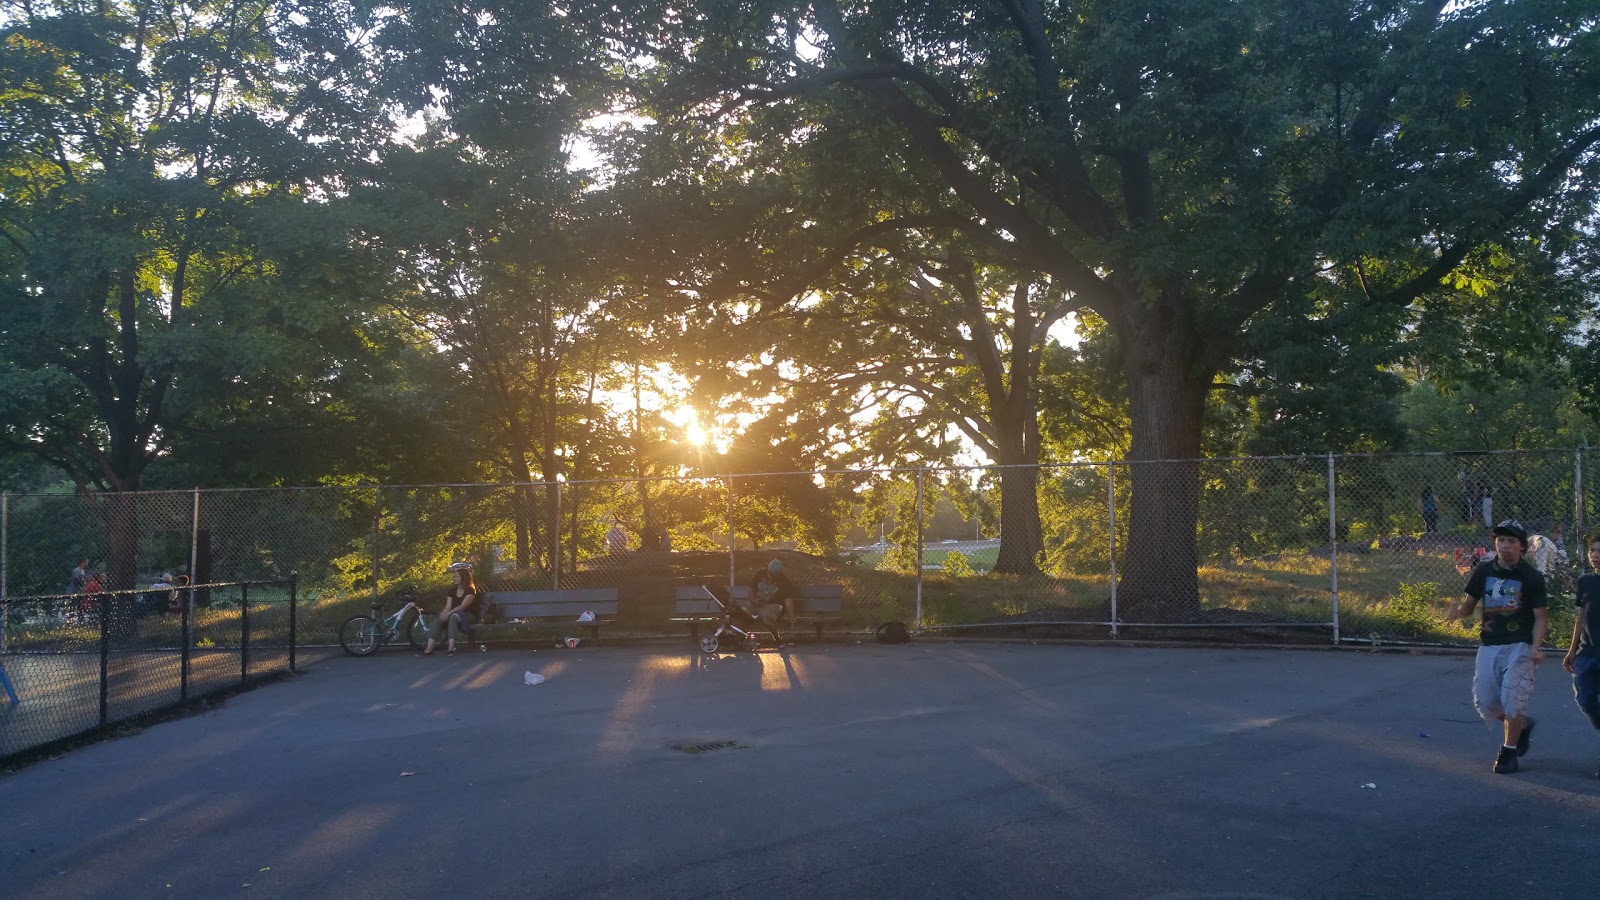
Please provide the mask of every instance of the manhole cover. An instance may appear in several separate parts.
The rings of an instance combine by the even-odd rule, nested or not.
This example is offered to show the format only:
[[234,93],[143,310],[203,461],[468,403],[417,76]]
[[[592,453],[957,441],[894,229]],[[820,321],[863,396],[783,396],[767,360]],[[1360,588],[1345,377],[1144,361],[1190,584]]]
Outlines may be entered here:
[[736,741],[715,741],[701,744],[672,744],[672,749],[685,753],[695,754],[734,749],[748,749],[748,746]]

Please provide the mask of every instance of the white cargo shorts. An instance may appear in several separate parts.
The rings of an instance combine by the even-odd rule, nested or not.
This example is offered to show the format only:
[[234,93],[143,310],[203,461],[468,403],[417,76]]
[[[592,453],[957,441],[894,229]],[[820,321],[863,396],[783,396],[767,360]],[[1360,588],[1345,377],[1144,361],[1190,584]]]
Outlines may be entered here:
[[1525,715],[1533,689],[1536,667],[1531,657],[1531,645],[1523,641],[1510,644],[1480,647],[1477,652],[1473,689],[1474,702],[1479,715],[1488,722]]

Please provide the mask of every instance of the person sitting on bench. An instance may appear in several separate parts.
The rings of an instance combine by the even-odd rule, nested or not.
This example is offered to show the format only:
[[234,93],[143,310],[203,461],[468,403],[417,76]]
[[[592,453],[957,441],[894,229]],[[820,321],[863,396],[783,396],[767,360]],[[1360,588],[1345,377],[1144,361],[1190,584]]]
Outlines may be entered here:
[[448,570],[455,575],[455,583],[446,596],[445,606],[434,624],[423,655],[432,655],[443,631],[447,633],[447,655],[454,655],[459,633],[464,630],[470,632],[471,626],[467,618],[468,610],[473,608],[478,598],[479,590],[472,577],[470,563],[460,562],[451,565]]
[[780,647],[787,644],[776,628],[781,613],[787,612],[787,623],[793,628],[795,624],[794,596],[793,585],[783,572],[781,560],[773,559],[764,570],[759,571],[751,583],[747,611],[764,624]]

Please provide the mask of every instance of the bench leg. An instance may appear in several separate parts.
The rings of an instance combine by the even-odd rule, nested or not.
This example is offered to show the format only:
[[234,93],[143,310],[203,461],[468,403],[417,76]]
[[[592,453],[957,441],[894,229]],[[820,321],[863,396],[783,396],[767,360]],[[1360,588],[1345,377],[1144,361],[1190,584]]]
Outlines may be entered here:
[[591,625],[590,632],[591,642],[594,644],[598,644],[599,632],[599,625],[598,623]]
[[822,623],[820,622],[815,623],[816,637],[819,644],[822,640],[823,635],[822,628]]

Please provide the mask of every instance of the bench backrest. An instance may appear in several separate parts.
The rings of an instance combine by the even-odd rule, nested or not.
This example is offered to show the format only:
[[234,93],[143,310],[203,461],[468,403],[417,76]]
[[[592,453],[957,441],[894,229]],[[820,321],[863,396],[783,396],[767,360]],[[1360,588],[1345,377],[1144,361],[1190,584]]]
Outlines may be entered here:
[[722,606],[711,596],[703,586],[680,586],[676,590],[674,615],[720,615],[723,611]]
[[536,619],[549,618],[574,620],[586,610],[592,610],[598,619],[615,618],[618,613],[618,593],[616,588],[591,588],[585,589],[519,591],[498,591],[488,593],[488,603],[498,617],[504,619],[513,618]]
[[[835,584],[802,584],[794,586],[796,613],[836,613],[842,610],[842,586]],[[742,601],[750,598],[750,588],[746,585],[739,585],[732,588],[730,592],[732,599]]]

